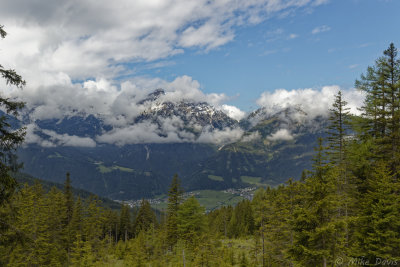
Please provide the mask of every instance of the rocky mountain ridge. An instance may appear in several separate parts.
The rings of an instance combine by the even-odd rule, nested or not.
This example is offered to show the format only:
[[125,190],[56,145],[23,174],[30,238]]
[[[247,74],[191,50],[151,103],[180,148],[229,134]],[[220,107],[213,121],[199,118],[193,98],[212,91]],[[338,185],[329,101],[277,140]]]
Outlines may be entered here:
[[[56,182],[62,182],[66,172],[70,172],[73,185],[113,199],[123,200],[149,197],[166,192],[171,178],[176,172],[181,177],[184,187],[189,190],[238,188],[253,185],[279,184],[291,177],[299,178],[302,170],[309,167],[317,137],[322,135],[326,120],[322,117],[311,118],[298,107],[287,108],[272,113],[262,107],[239,122],[231,118],[222,111],[204,102],[182,101],[174,102],[162,99],[166,93],[159,88],[139,103],[145,107],[125,129],[131,129],[123,135],[118,132],[124,130],[117,125],[110,125],[107,120],[94,114],[77,114],[59,119],[36,120],[33,133],[40,142],[30,142],[20,149],[18,153],[25,166],[24,171],[37,177]],[[131,138],[134,142],[121,143],[105,142],[103,137],[112,134],[117,138]],[[132,139],[139,134],[144,134],[143,139]],[[152,136],[154,142],[146,141],[147,136]]]

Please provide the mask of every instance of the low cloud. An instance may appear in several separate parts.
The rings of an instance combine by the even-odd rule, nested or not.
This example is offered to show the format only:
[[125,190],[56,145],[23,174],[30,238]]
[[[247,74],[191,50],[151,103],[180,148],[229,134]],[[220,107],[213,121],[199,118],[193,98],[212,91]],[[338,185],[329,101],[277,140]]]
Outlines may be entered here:
[[179,137],[176,131],[163,132],[157,125],[150,122],[144,122],[122,128],[117,128],[100,136],[97,137],[96,141],[103,143],[114,144],[120,146],[129,144],[148,143],[179,143],[185,140]]
[[228,127],[222,130],[214,129],[209,128],[211,127],[205,127],[198,139],[197,138],[196,142],[201,143],[206,143],[225,144],[230,143],[236,141],[237,141],[243,136],[244,132],[242,129],[238,128],[233,128],[233,129]]
[[80,147],[94,147],[96,146],[96,142],[92,139],[88,137],[81,137],[73,135],[63,134],[57,134],[56,132],[48,130],[43,130],[43,133],[49,136],[50,138],[49,140],[57,146],[61,146]]
[[35,144],[36,144],[43,147],[54,147],[57,145],[48,140],[46,140],[39,136],[38,133],[40,130],[40,128],[34,124],[30,124],[26,126],[26,134],[24,142],[24,145]]
[[289,130],[285,129],[281,129],[267,137],[268,140],[271,141],[280,141],[278,140],[285,141],[289,141],[294,139],[294,138],[290,132]]
[[[154,112],[164,104],[170,102],[178,106],[182,101],[197,104],[205,102],[213,106],[215,112],[219,110],[235,120],[239,120],[244,117],[246,113],[235,107],[223,103],[231,98],[223,94],[214,93],[206,94],[200,90],[200,83],[188,76],[181,76],[170,82],[156,78],[152,79],[139,77],[123,82],[118,85],[104,78],[73,84],[70,79],[65,78],[63,83],[58,85],[50,84],[36,88],[27,87],[23,91],[13,87],[7,92],[7,96],[24,101],[27,105],[26,114],[28,121],[33,122],[38,120],[55,119],[60,120],[65,117],[94,115],[100,119],[107,125],[112,126],[113,130],[102,134],[96,138],[97,142],[121,145],[136,143],[199,142],[208,142],[212,143],[225,142],[229,139],[236,140],[236,136],[230,139],[229,135],[236,133],[228,130],[211,134],[215,129],[203,129],[204,125],[196,125],[195,121],[183,121],[177,116],[165,118],[158,116],[157,121],[148,121],[137,123],[136,119],[147,112]],[[49,137],[45,139],[34,133],[40,130],[38,126],[31,124],[26,143],[35,143],[45,146],[84,146],[91,147],[96,145],[95,141],[90,139],[81,139],[66,135],[58,135],[54,132],[41,131]],[[156,98],[149,98],[156,88],[163,88],[164,92]],[[193,129],[194,133],[186,130],[188,128]],[[204,135],[197,138],[201,131]],[[182,114],[184,117],[191,114]]]
[[53,131],[49,130],[44,130],[40,129],[36,124],[30,124],[25,127],[27,128],[26,132],[25,145],[30,144],[37,144],[43,147],[70,146],[69,147],[96,147],[96,142],[92,139],[88,137],[81,137],[73,135],[63,134],[59,134]]
[[244,135],[241,140],[241,142],[250,142],[261,139],[261,136],[259,132],[257,131],[255,132],[253,132],[247,135]]
[[239,121],[245,117],[246,115],[246,113],[238,108],[234,106],[223,104],[220,109],[226,114],[233,119]]
[[198,137],[194,133],[183,130],[179,127],[182,125],[172,123],[166,119],[165,124],[160,127],[157,125],[148,121],[129,126],[129,127],[115,129],[102,135],[97,137],[96,141],[100,143],[106,143],[121,146],[129,144],[148,143],[176,143],[191,142],[204,143],[225,144],[239,140],[243,134],[243,130],[239,128],[226,128],[221,130],[217,129],[212,129],[208,126],[203,128]]
[[[177,104],[181,101],[195,102],[210,102],[230,117],[238,121],[246,115],[242,110],[222,103],[230,98],[223,94],[204,94],[200,89],[200,83],[187,76],[181,76],[170,82],[159,79],[153,79],[137,78],[123,83],[118,86],[105,79],[89,80],[81,84],[72,84],[66,80],[65,86],[50,86],[46,88],[41,87],[34,90],[15,90],[8,93],[10,97],[17,98],[27,102],[27,109],[31,124],[28,125],[26,144],[36,143],[44,147],[59,146],[77,146],[92,147],[99,143],[106,143],[119,145],[143,143],[199,142],[204,143],[227,143],[239,140],[248,142],[258,138],[257,132],[243,137],[243,129],[228,127],[220,129],[215,129],[205,125],[199,125],[192,116],[173,115],[166,117],[158,116],[156,120],[135,121],[138,116],[152,110],[162,107],[162,103],[170,101]],[[318,116],[327,116],[335,95],[341,88],[337,86],[325,86],[319,90],[315,89],[301,89],[293,90],[279,89],[272,92],[264,92],[257,102],[267,114],[272,115],[286,109],[290,108],[289,117],[297,122],[306,122]],[[39,129],[33,122],[39,119],[60,119],[66,116],[85,116],[92,114],[103,120],[106,125],[112,126],[112,130],[98,135],[94,140],[87,137],[80,137],[57,133],[53,131]],[[344,98],[353,114],[360,114],[358,109],[362,104],[365,96],[357,90],[342,90]],[[157,100],[144,101],[152,91],[148,88],[165,88],[165,94],[161,94]],[[268,140],[289,140],[291,136],[290,132],[282,130],[270,136]],[[285,126],[292,123],[285,116],[287,112],[283,115],[281,127],[289,129]],[[254,125],[260,118],[254,117]],[[48,137],[45,139],[40,132]]]
[[88,80],[82,83],[74,83],[67,77],[61,75],[59,79],[65,79],[57,84],[51,84],[40,86],[35,88],[29,87],[20,90],[16,88],[9,88],[6,94],[9,97],[17,99],[26,102],[31,121],[56,118],[57,119],[78,114],[91,114],[98,115],[104,119],[107,124],[118,127],[132,123],[134,119],[145,110],[150,108],[152,101],[146,102],[142,102],[157,88],[164,88],[165,94],[159,96],[157,100],[158,103],[169,102],[177,103],[184,101],[197,103],[202,102],[207,102],[236,120],[244,117],[245,113],[236,107],[223,104],[223,102],[230,99],[227,95],[214,93],[206,94],[200,90],[200,83],[188,76],[182,76],[178,77],[171,82],[157,78],[152,79],[139,77],[117,84],[104,78],[93,80]]
[[[312,119],[318,116],[327,116],[333,103],[335,94],[342,89],[338,86],[324,86],[320,90],[308,88],[309,89],[300,89],[294,90],[278,89],[273,92],[264,92],[257,101],[257,104],[265,109],[268,113],[273,114],[287,108],[298,108],[306,113],[307,119]],[[356,89],[351,89],[347,90],[342,90],[344,100],[347,102],[351,113],[357,115],[361,114],[358,108],[362,106],[364,99],[364,94]]]

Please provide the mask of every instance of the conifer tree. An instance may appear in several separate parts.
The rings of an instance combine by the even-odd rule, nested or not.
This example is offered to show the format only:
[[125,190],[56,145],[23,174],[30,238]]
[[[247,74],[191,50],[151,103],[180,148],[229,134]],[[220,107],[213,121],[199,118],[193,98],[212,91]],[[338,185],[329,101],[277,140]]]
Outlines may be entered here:
[[69,224],[72,218],[73,213],[74,201],[72,190],[70,175],[69,171],[68,173],[67,171],[66,178],[64,185],[64,193],[66,212],[66,224]]
[[387,259],[389,260],[400,259],[400,252],[398,248],[400,247],[400,223],[398,219],[400,215],[400,198],[398,194],[400,187],[399,182],[393,178],[390,169],[385,162],[380,161],[370,174],[367,182],[370,189],[364,195],[361,203],[360,212],[357,222],[357,227],[355,233],[356,241],[351,252],[353,257],[364,257],[375,264],[379,259]]
[[341,90],[335,95],[335,99],[330,110],[329,124],[328,129],[328,139],[327,137],[328,144],[328,148],[329,161],[333,164],[343,168],[343,164],[345,159],[345,139],[348,134],[348,132],[350,125],[349,109],[350,108],[346,107],[347,103],[343,98]]
[[66,178],[64,185],[64,201],[63,206],[65,207],[65,211],[66,213],[64,217],[65,218],[64,223],[65,234],[66,236],[65,244],[68,256],[70,255],[72,244],[73,246],[74,237],[70,224],[73,216],[74,208],[74,201],[71,184],[70,175],[67,171]]
[[141,205],[136,216],[134,224],[134,231],[136,235],[140,232],[142,231],[146,231],[156,224],[156,218],[154,212],[151,207],[150,203],[146,200],[142,199]]
[[130,210],[129,206],[124,204],[125,205],[121,205],[120,220],[119,224],[120,234],[120,240],[124,240],[125,242],[130,238],[131,232],[131,223]]
[[[16,148],[23,143],[26,132],[24,127],[15,129],[15,125],[11,125],[9,121],[10,116],[18,116],[20,110],[24,107],[24,103],[16,101],[0,96],[0,108],[5,111],[0,116],[0,133],[1,131],[0,140],[0,208],[5,202],[9,201],[17,185],[16,181],[10,174],[11,171],[15,171],[20,167],[17,163],[15,152]],[[13,69],[5,69],[0,63],[0,74],[7,84],[21,88],[25,85],[25,81]],[[0,35],[1,39],[5,38],[7,34],[2,25],[0,25]]]
[[74,206],[73,213],[70,224],[69,225],[70,233],[72,236],[71,238],[75,240],[75,237],[78,235],[82,236],[83,234],[83,210],[82,201],[80,197],[78,196]]
[[233,209],[232,206],[223,206],[210,212],[207,214],[209,225],[209,229],[211,233],[216,236],[223,235],[221,236],[227,237],[228,235],[228,225],[230,220],[232,216]]
[[67,262],[69,263],[71,258],[72,252],[72,248],[77,246],[78,245],[79,245],[82,240],[83,232],[83,211],[82,202],[80,197],[79,196],[74,204],[74,206],[73,211],[70,222],[67,226],[67,241],[66,239],[67,247]]
[[182,195],[183,191],[180,185],[179,179],[177,175],[174,175],[170,187],[168,197],[167,219],[166,223],[167,239],[167,243],[171,249],[173,245],[175,245],[178,239],[178,231],[177,220],[179,207],[182,199]]
[[59,262],[66,262],[67,258],[68,249],[69,249],[67,241],[68,237],[67,227],[65,223],[67,216],[66,207],[64,206],[65,200],[63,193],[59,190],[54,187],[45,196],[44,209],[42,213],[44,218],[44,225],[46,228],[44,231],[44,235],[46,238],[44,242],[48,244],[47,252],[43,253],[47,255],[47,258],[51,260],[50,265],[56,266]]
[[335,169],[330,167],[326,160],[325,149],[322,144],[322,140],[320,137],[318,146],[316,149],[316,154],[313,160],[313,168],[310,177],[306,179],[304,201],[303,205],[297,208],[293,222],[294,236],[293,246],[290,252],[294,260],[301,265],[310,266],[327,266],[332,264],[338,252],[335,246],[342,226],[337,224],[335,220],[337,213],[336,182],[336,176]]
[[366,93],[366,100],[363,108],[364,124],[361,130],[361,134],[368,137],[370,134],[376,144],[375,158],[379,158],[390,162],[391,169],[397,178],[398,167],[400,160],[399,150],[400,140],[400,104],[398,100],[400,97],[400,61],[397,57],[397,49],[392,42],[387,50],[384,51],[384,55],[376,61],[374,67],[369,67],[367,71],[367,75],[362,75],[360,80],[356,80],[356,87]]
[[[270,194],[271,188],[267,186],[267,191],[262,188],[258,189],[255,194],[252,203],[255,213],[255,222],[258,229],[257,233],[261,239],[261,266],[266,266],[265,259],[265,243],[266,231],[267,227],[266,226],[269,214],[270,214],[269,210],[271,206],[270,199],[266,198]],[[259,239],[257,235],[256,243]]]
[[374,138],[378,138],[382,139],[387,133],[387,129],[388,99],[388,95],[386,87],[386,76],[382,66],[385,59],[381,58],[376,61],[375,66],[367,68],[366,75],[362,74],[360,80],[356,80],[355,87],[366,93],[366,96],[364,106],[362,107],[364,119],[360,132],[363,133],[363,137],[371,136]]
[[100,206],[100,202],[97,197],[93,196],[89,196],[91,197],[87,200],[86,207],[82,210],[84,210],[83,222],[82,226],[83,238],[87,243],[86,245],[91,247],[92,251],[96,257],[99,252],[102,245],[102,238],[104,235],[103,231],[104,229],[104,224],[105,220],[104,211]]
[[207,225],[205,214],[205,209],[199,203],[194,196],[192,196],[182,203],[178,211],[177,222],[178,233],[180,238],[184,240],[187,244],[194,245],[198,242],[199,237],[206,231]]
[[383,63],[383,67],[387,74],[387,85],[389,93],[390,100],[389,102],[390,114],[388,117],[388,126],[390,130],[391,150],[391,166],[393,173],[397,176],[398,165],[399,161],[398,156],[398,147],[400,144],[400,108],[399,104],[400,92],[399,88],[400,86],[400,61],[397,57],[397,49],[392,42],[389,47],[384,51],[384,55],[385,59]]
[[117,242],[118,236],[119,233],[117,232],[118,228],[119,220],[119,215],[116,211],[108,209],[106,209],[105,212],[105,230],[107,237],[108,244],[111,245]]
[[251,235],[253,234],[255,227],[253,211],[250,201],[244,200],[237,204],[233,210],[232,216],[228,226],[230,236],[235,237]]
[[[336,192],[338,200],[338,209],[337,220],[344,222],[346,236],[344,244],[347,248],[349,236],[348,229],[349,216],[349,212],[353,186],[350,180],[350,174],[348,171],[348,141],[347,141],[351,125],[349,109],[347,106],[347,102],[343,99],[342,93],[340,90],[336,95],[330,111],[329,124],[327,133],[328,135],[327,139],[328,143],[327,153],[329,162],[338,172],[336,184]],[[335,244],[338,246],[342,246],[342,244]]]

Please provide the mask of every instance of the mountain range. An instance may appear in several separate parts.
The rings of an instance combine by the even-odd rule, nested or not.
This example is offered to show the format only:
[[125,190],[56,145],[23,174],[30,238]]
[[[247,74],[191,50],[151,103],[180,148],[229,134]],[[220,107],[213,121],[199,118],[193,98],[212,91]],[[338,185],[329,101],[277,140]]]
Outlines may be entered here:
[[[239,121],[230,117],[223,111],[205,102],[181,101],[175,102],[164,99],[165,93],[163,89],[158,89],[134,104],[141,106],[142,111],[128,120],[126,114],[112,121],[101,114],[90,114],[83,112],[76,112],[60,118],[38,119],[32,120],[27,113],[23,118],[23,124],[27,125],[27,140],[25,145],[18,150],[19,159],[24,163],[23,171],[33,176],[54,182],[64,182],[66,172],[70,172],[73,186],[116,200],[125,200],[149,197],[166,193],[173,174],[178,174],[186,190],[238,188],[253,185],[277,185],[291,177],[298,179],[304,169],[309,168],[317,138],[323,134],[327,121],[323,116],[310,117],[299,107],[291,107],[270,112],[263,108],[258,109]],[[119,121],[130,122],[122,125]]]

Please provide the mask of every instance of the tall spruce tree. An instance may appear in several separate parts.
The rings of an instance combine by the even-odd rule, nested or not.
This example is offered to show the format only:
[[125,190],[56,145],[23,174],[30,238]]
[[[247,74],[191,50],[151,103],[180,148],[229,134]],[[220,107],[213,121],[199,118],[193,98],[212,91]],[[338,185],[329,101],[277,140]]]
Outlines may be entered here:
[[397,49],[392,42],[389,47],[384,51],[384,55],[378,59],[373,67],[369,67],[366,75],[362,75],[360,80],[356,80],[356,87],[366,93],[365,103],[362,109],[364,118],[361,133],[364,136],[371,136],[376,144],[375,157],[390,162],[391,171],[398,177],[400,158],[399,152],[400,138],[400,105],[399,101],[400,95],[400,61],[398,55]]
[[120,230],[120,240],[124,240],[125,242],[130,238],[131,234],[131,221],[130,210],[129,206],[124,204],[125,205],[121,205],[120,218],[119,228]]
[[167,219],[166,223],[167,239],[167,243],[171,249],[173,245],[175,245],[178,239],[178,226],[177,222],[178,214],[179,207],[182,200],[182,196],[183,190],[181,187],[180,182],[178,175],[175,174],[172,180],[169,191],[168,198]]
[[319,145],[316,149],[316,153],[313,160],[311,176],[306,179],[304,187],[304,204],[296,209],[293,221],[294,239],[293,246],[290,252],[291,256],[298,264],[306,266],[325,266],[332,265],[336,256],[338,256],[336,245],[339,234],[342,230],[339,224],[338,226],[335,220],[337,213],[336,176],[335,170],[327,162],[326,151],[321,138],[318,141]]
[[359,216],[357,218],[357,226],[354,233],[355,241],[350,251],[352,257],[364,257],[372,263],[378,263],[384,259],[389,260],[400,259],[400,223],[398,219],[400,215],[400,197],[398,193],[400,189],[400,184],[397,180],[393,179],[390,169],[384,161],[379,161],[370,173],[367,182],[369,190],[364,194],[359,204],[360,206]]
[[142,231],[146,231],[156,224],[156,218],[155,214],[150,205],[149,201],[142,199],[141,205],[139,209],[136,217],[134,223],[134,231],[135,235],[137,235]]
[[73,213],[74,201],[71,183],[70,174],[68,171],[66,174],[66,179],[64,185],[64,195],[66,211],[66,215],[67,221],[66,219],[66,224],[69,224],[72,218]]
[[334,102],[330,111],[329,123],[328,130],[328,139],[327,137],[328,145],[328,153],[330,162],[338,167],[343,168],[345,157],[345,137],[349,134],[350,122],[350,118],[349,109],[350,108],[346,107],[347,103],[343,98],[342,92],[340,90],[335,96]]
[[363,134],[363,137],[383,138],[387,133],[387,122],[388,96],[386,86],[386,76],[383,66],[384,59],[380,58],[375,62],[375,66],[367,68],[366,74],[362,74],[360,80],[356,80],[355,87],[362,91],[366,94],[365,102],[362,108],[364,118],[360,127],[359,132]]
[[[17,163],[15,152],[16,148],[24,141],[25,133],[25,128],[10,124],[10,116],[18,116],[20,110],[24,107],[24,103],[12,100],[4,97],[0,95],[0,105],[3,111],[0,116],[0,206],[2,205],[10,199],[16,187],[17,183],[14,178],[10,176],[10,171],[15,171],[20,167]],[[5,69],[0,63],[0,73],[8,85],[12,85],[21,88],[25,85],[25,81],[13,69]],[[3,40],[7,34],[2,25],[0,25],[0,36]]]
[[390,110],[390,114],[388,117],[388,126],[390,130],[391,156],[391,167],[393,172],[397,175],[398,166],[397,166],[399,162],[398,157],[398,147],[400,144],[400,132],[399,134],[400,126],[400,108],[399,104],[400,94],[399,87],[400,89],[400,62],[397,56],[398,53],[396,48],[392,42],[384,52],[385,59],[383,62],[383,67],[388,76],[386,81],[390,98],[389,106]]
[[[327,134],[328,148],[327,152],[329,161],[332,166],[337,169],[337,181],[336,181],[338,204],[338,209],[337,220],[344,222],[346,236],[344,245],[347,247],[349,237],[348,228],[350,199],[352,196],[351,192],[353,187],[352,186],[349,178],[350,174],[348,171],[347,149],[348,138],[350,133],[351,119],[347,103],[343,98],[342,92],[340,90],[336,95],[330,111],[329,124]],[[344,244],[337,244],[337,246],[341,246]]]
[[182,203],[178,212],[177,222],[178,230],[179,237],[185,241],[188,244],[192,246],[197,244],[201,235],[206,231],[207,227],[207,223],[205,215],[205,209],[199,203],[194,196],[192,196]]

